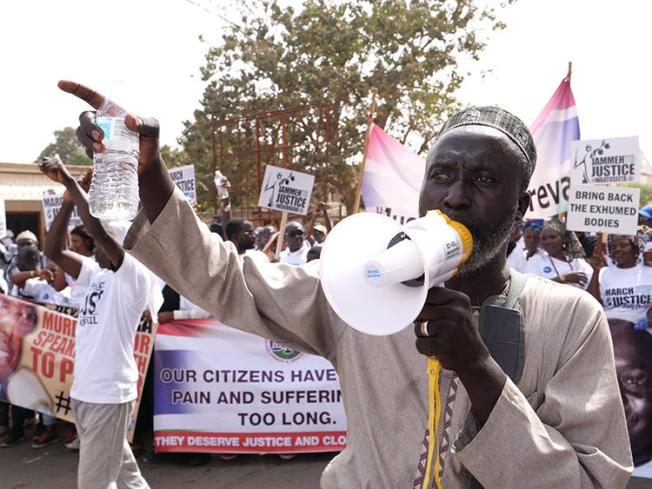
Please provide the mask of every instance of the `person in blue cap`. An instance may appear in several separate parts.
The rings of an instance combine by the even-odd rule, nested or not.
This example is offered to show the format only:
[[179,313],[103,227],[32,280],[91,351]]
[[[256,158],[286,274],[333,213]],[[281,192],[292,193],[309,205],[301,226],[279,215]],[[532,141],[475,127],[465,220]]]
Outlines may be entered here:
[[638,224],[647,226],[652,228],[652,204],[647,204],[639,210],[639,217]]

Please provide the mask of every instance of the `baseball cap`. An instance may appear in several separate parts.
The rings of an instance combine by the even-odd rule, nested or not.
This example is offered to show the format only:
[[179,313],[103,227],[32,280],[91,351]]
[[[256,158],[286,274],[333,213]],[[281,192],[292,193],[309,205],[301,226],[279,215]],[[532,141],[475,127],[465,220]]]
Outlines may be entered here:
[[325,235],[329,234],[328,233],[327,229],[324,225],[320,224],[315,224],[313,227],[313,229],[320,232]]

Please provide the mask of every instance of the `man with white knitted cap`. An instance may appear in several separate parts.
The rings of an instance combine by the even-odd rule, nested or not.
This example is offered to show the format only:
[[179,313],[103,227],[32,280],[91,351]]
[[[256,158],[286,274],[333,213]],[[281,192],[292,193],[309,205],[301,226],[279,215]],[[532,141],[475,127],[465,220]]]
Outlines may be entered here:
[[141,489],[149,487],[141,474],[126,437],[131,411],[137,396],[138,372],[133,353],[137,327],[142,314],[148,305],[153,290],[151,273],[139,262],[123,250],[122,244],[128,224],[104,223],[90,214],[86,193],[58,158],[45,158],[41,164],[41,171],[53,180],[65,186],[78,210],[84,224],[96,243],[95,261],[82,259],[77,254],[50,246],[51,258],[79,284],[87,285],[87,291],[79,311],[76,334],[74,381],[71,391],[75,421],[80,441],[80,454],[77,485],[80,489],[113,488],[120,480],[120,487]]

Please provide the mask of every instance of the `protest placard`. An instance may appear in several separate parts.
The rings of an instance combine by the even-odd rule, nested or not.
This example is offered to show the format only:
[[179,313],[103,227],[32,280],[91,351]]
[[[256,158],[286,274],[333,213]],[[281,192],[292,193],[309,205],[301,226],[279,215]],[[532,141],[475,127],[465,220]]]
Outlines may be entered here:
[[5,204],[4,199],[0,198],[0,238],[4,237],[6,234],[7,229]]
[[[8,296],[0,295],[0,400],[31,409],[70,422],[74,421],[70,391],[73,382],[75,341],[75,334],[77,322],[75,309],[57,306],[43,306],[16,299]],[[134,355],[138,369],[138,398],[131,417],[129,437],[133,434],[142,389],[153,348],[156,325],[143,316],[139,324],[135,340]],[[102,365],[96,365],[101,370]]]
[[606,138],[605,139],[573,141],[571,145],[571,152],[573,163],[571,180],[573,185],[609,184],[631,182],[638,182],[640,178],[640,154],[638,137]]
[[567,228],[574,231],[601,232],[612,234],[621,234],[632,235],[636,234],[638,218],[638,211],[640,196],[640,189],[593,186],[587,185],[574,185],[570,192],[569,209],[567,217]]
[[269,340],[230,328],[213,319],[176,321],[160,325],[156,341],[154,364],[155,417],[154,422],[154,444],[156,452],[272,453],[289,453],[339,451],[346,447],[346,423],[338,377],[332,365],[324,358],[295,351]]
[[169,170],[170,176],[177,186],[182,192],[191,205],[195,205],[197,201],[196,191],[195,172],[194,165],[187,165],[171,168]]
[[[46,232],[50,227],[52,222],[60,210],[63,204],[63,192],[59,193],[52,189],[50,189],[44,192],[42,200]],[[68,227],[71,229],[82,224],[81,219],[75,206],[70,217]]]
[[260,194],[258,205],[260,207],[291,213],[306,215],[309,209],[310,199],[314,183],[314,176],[288,169],[267,165]]

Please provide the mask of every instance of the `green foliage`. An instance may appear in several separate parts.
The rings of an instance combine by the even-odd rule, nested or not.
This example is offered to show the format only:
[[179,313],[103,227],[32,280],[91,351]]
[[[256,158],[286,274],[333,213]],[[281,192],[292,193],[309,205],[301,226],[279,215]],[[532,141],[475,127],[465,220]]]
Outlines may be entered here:
[[167,167],[174,167],[187,165],[192,163],[189,158],[186,152],[177,148],[173,148],[167,145],[163,145],[160,149],[161,155],[165,162]]
[[[326,192],[338,191],[350,209],[357,178],[357,166],[361,160],[372,86],[379,90],[375,123],[421,154],[427,150],[443,120],[460,105],[454,96],[463,79],[457,61],[462,57],[477,59],[485,45],[487,32],[503,27],[492,9],[477,6],[474,0],[305,0],[300,9],[284,8],[280,0],[248,0],[233,5],[241,10],[241,21],[227,28],[220,45],[209,49],[201,75],[207,83],[200,110],[196,111],[194,121],[186,122],[181,141],[187,154],[196,166],[200,203],[211,204],[213,197],[211,166],[214,150],[219,160],[218,166],[231,180],[234,206],[255,206],[257,201],[256,158],[279,165],[280,129],[271,121],[261,121],[259,131],[264,142],[262,154],[254,154],[255,124],[223,127],[221,145],[212,138],[213,122],[260,112],[316,104],[322,107],[287,119],[287,141],[292,147],[286,154],[289,167],[312,174],[323,181],[328,174],[328,187],[316,185],[314,199],[324,200]],[[238,152],[241,156],[219,159],[220,150],[226,153]]]
[[624,184],[623,186],[633,188],[640,188],[640,208],[648,204],[648,203],[652,203],[652,184],[640,183],[632,183],[628,184]]
[[55,142],[48,145],[39,155],[35,161],[39,162],[45,157],[50,157],[58,154],[65,164],[74,165],[83,165],[88,166],[93,164],[92,159],[87,156],[83,147],[78,141],[76,134],[75,129],[71,127],[67,127],[61,130],[54,131]]

